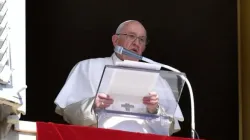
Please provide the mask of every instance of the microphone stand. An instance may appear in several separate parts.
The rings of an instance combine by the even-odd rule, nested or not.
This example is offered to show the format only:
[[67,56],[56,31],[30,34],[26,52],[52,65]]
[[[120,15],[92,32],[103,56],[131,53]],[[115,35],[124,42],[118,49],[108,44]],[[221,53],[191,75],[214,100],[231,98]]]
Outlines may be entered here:
[[[191,136],[194,140],[195,138],[195,113],[194,100],[193,91],[191,85],[189,81],[185,76],[181,75],[181,77],[187,84],[189,91],[190,95],[191,107]],[[162,64],[154,61],[150,59],[143,57],[142,56],[141,60],[147,62],[147,63],[156,64],[160,65],[165,68],[175,72],[180,73],[180,71],[174,68],[167,65]]]
[[[175,72],[180,73],[180,71],[174,68],[167,65],[162,64],[154,61],[150,59],[146,58],[128,50],[121,46],[116,46],[114,50],[116,53],[125,55],[133,57],[139,60],[145,61],[145,62],[153,64],[162,65],[160,66]],[[195,126],[195,113],[194,100],[193,91],[191,85],[189,81],[185,76],[181,75],[181,77],[187,84],[189,91],[190,95],[191,107],[191,136],[194,140],[195,138],[195,133],[196,135]]]

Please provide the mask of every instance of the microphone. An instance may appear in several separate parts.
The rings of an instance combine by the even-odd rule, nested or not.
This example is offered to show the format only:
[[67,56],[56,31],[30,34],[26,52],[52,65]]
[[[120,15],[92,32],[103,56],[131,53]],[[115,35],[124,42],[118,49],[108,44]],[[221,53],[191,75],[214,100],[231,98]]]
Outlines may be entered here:
[[141,60],[148,63],[161,65],[163,67],[172,71],[180,73],[180,71],[172,67],[156,62],[150,59],[137,54],[129,50],[128,50],[121,46],[115,46],[114,51],[119,54],[124,55],[135,58],[136,59]]
[[128,50],[123,47],[119,46],[116,46],[114,49],[114,50],[116,53],[126,55],[130,57],[135,58],[139,60],[142,60],[142,56],[139,55],[133,52]]
[[[128,50],[121,46],[115,46],[114,51],[119,54],[124,55],[128,55],[126,56],[132,57],[136,59],[141,60],[145,62],[153,64],[157,64],[160,65],[160,66],[170,70],[174,72],[180,73],[180,71],[170,66],[156,62],[150,59],[137,54],[129,50]],[[189,81],[185,76],[181,75],[181,77],[186,83],[188,87],[190,95],[191,107],[191,136],[194,140],[195,138],[196,131],[195,128],[195,115],[194,100],[193,91],[191,85]]]

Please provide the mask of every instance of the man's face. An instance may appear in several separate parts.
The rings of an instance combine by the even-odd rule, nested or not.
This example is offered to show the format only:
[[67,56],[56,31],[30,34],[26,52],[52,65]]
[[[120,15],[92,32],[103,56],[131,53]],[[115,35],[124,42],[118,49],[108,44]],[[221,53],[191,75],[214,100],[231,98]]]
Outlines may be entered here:
[[[115,35],[112,37],[113,45],[116,46],[118,45],[123,47],[127,49],[136,53],[137,54],[142,55],[142,54],[145,49],[147,37],[146,38],[146,33],[145,29],[140,23],[136,22],[130,22],[126,24],[125,24],[123,28],[121,29],[120,33]],[[119,58],[123,60],[128,60],[139,61],[135,59],[124,55],[118,55]]]

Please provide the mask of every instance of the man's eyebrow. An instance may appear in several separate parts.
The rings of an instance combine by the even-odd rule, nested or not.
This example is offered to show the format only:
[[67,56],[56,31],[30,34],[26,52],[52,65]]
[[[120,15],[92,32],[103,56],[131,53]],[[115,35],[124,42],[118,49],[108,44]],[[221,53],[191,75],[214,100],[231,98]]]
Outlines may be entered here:
[[[128,34],[131,34],[136,35],[136,33],[132,31],[129,31]],[[144,36],[138,36],[141,37],[147,37],[143,35]]]
[[136,33],[132,31],[128,31],[128,34],[134,34],[135,36]]

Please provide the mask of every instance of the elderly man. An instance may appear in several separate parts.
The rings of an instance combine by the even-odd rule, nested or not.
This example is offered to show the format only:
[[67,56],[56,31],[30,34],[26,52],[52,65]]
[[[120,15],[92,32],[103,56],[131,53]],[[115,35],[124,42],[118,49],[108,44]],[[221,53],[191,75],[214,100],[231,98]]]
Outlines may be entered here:
[[[92,109],[92,105],[96,108],[108,108],[113,102],[113,98],[104,93],[100,93],[95,97],[96,91],[101,78],[102,73],[105,65],[115,65],[115,63],[121,61],[126,60],[139,61],[127,56],[114,53],[111,57],[91,59],[86,60],[82,61],[75,65],[75,66],[70,73],[66,82],[59,94],[55,100],[55,104],[57,105],[56,111],[59,115],[63,116],[64,120],[71,124],[81,125],[88,126],[96,126],[97,121],[95,114]],[[170,135],[175,132],[180,130],[178,120],[182,121],[183,117],[179,108],[177,107],[178,114],[174,119],[168,126],[164,125],[160,122],[151,122],[146,120],[140,119],[135,119],[127,118],[123,116],[109,116],[102,120],[102,127],[106,128],[122,130],[126,131],[146,133],[152,133],[166,135]],[[145,29],[139,21],[133,20],[122,22],[116,30],[116,34],[112,36],[112,40],[113,46],[121,46],[140,55],[144,52],[146,47],[147,41],[147,34]],[[158,96],[156,92],[150,92],[147,96],[143,98],[142,102],[146,107],[148,112],[154,114],[159,113],[159,101]]]

